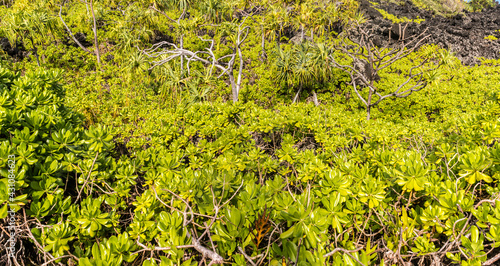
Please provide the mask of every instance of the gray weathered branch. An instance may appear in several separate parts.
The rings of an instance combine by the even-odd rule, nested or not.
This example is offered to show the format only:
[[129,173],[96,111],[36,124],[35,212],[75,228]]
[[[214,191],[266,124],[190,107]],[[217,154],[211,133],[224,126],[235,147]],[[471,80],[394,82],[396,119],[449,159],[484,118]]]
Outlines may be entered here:
[[[356,26],[357,33],[348,32],[345,39],[341,39],[341,44],[334,47],[341,51],[344,57],[353,61],[351,65],[340,64],[332,55],[330,58],[334,66],[349,74],[353,87],[355,93],[367,108],[367,121],[370,117],[370,108],[378,104],[385,99],[391,97],[405,98],[415,92],[423,89],[428,83],[423,77],[425,71],[431,71],[437,69],[440,65],[429,69],[423,70],[419,69],[430,62],[430,58],[424,58],[420,63],[409,70],[406,80],[402,83],[393,91],[384,95],[380,93],[375,82],[380,79],[379,72],[397,61],[407,57],[418,48],[422,46],[428,35],[425,35],[426,30],[416,36],[400,38],[396,44],[390,47],[389,44],[381,48],[375,46],[372,40],[373,34],[359,25]],[[360,86],[368,89],[368,96],[363,96],[360,92]],[[404,90],[402,89],[412,82],[416,82],[409,88]],[[402,31],[404,37],[405,26]],[[355,45],[348,44],[347,40]],[[379,99],[373,99],[374,96]]]
[[[150,70],[154,68],[162,65],[180,57],[182,63],[185,58],[187,61],[186,65],[189,74],[191,61],[200,62],[205,65],[209,65],[210,69],[209,73],[212,74],[214,68],[218,69],[222,72],[218,75],[218,79],[225,74],[228,75],[231,85],[233,102],[237,102],[241,86],[244,61],[241,46],[246,40],[249,34],[250,28],[247,26],[243,27],[246,17],[242,21],[238,26],[238,30],[235,43],[231,54],[226,55],[216,58],[214,51],[214,39],[204,39],[199,37],[202,41],[209,42],[210,46],[203,51],[192,51],[184,48],[181,41],[180,47],[175,44],[166,41],[158,43],[147,49],[142,50],[143,53],[150,58],[164,58],[157,61],[153,61]],[[234,66],[236,61],[236,57],[239,57],[239,66],[237,78],[234,75]],[[171,49],[164,49],[165,45],[173,48]],[[229,62],[225,63],[222,61],[229,58]],[[206,58],[202,57],[203,54]]]
[[93,54],[79,42],[73,34],[69,27],[67,25],[62,17],[62,9],[65,3],[64,1],[63,4],[60,6],[59,17],[64,26],[68,32],[70,36],[77,45],[86,52],[90,54]]

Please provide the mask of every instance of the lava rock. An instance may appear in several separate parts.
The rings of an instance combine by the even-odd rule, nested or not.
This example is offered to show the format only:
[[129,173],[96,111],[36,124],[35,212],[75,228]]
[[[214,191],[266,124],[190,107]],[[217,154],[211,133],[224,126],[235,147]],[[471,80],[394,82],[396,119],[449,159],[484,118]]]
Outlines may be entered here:
[[430,11],[418,8],[410,1],[406,0],[402,5],[374,0],[378,4],[376,8],[385,10],[385,11],[398,17],[406,17],[413,20],[419,18],[426,19],[419,24],[412,22],[398,25],[382,18],[382,15],[373,7],[371,3],[365,0],[360,0],[360,11],[367,14],[369,27],[378,38],[374,43],[382,46],[385,42],[380,40],[388,40],[389,32],[392,39],[398,39],[400,34],[400,29],[406,28],[405,33],[401,32],[405,37],[421,34],[425,29],[430,36],[425,43],[432,43],[451,50],[461,60],[464,65],[471,65],[480,64],[479,58],[494,59],[500,58],[500,41],[495,41],[484,39],[486,37],[491,35],[500,39],[500,19],[500,5],[485,9],[480,12],[469,12],[465,11],[460,14],[448,18],[437,15]]

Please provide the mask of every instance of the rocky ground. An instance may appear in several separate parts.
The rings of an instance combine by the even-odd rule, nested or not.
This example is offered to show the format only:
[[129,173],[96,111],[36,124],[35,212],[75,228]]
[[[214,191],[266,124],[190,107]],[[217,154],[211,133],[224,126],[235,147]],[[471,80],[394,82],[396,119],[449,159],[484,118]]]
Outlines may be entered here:
[[0,38],[0,49],[2,50],[10,56],[18,60],[23,58],[29,54],[25,49],[22,43],[18,43],[17,45],[12,46],[7,38]]
[[[420,24],[412,22],[409,23],[406,30],[407,34],[417,34],[427,29],[427,33],[431,36],[427,39],[427,43],[433,43],[445,48],[449,49],[466,65],[480,64],[478,58],[483,57],[489,59],[495,59],[500,58],[500,5],[486,9],[481,12],[469,12],[465,11],[461,14],[456,15],[452,17],[444,17],[435,15],[430,11],[417,8],[411,2],[407,1],[400,5],[391,3],[371,2],[361,0],[360,10],[365,13],[368,23],[367,27],[382,38],[398,38],[399,30],[399,25],[393,23],[389,20],[383,18],[382,14],[374,8],[381,9],[400,18],[405,17],[409,19],[425,19]],[[499,39],[496,40],[489,40],[484,38],[491,35]],[[372,3],[378,3],[375,7]]]
[[[435,14],[431,11],[418,8],[409,0],[402,0],[401,4],[390,3],[383,0],[376,0],[370,1],[364,0],[360,0],[360,9],[368,20],[366,27],[370,29],[382,40],[395,39],[399,38],[400,27],[406,27],[406,37],[410,34],[418,34],[427,29],[427,33],[431,36],[427,39],[427,43],[433,43],[450,50],[466,65],[480,64],[479,58],[494,59],[500,58],[500,5],[486,9],[481,12],[470,12],[464,11],[460,14],[450,17],[445,17]],[[0,49],[5,51],[10,56],[17,59],[21,59],[29,54],[21,43],[12,46],[6,38],[0,38]],[[375,8],[384,10],[388,13],[401,18],[405,17],[409,19],[425,19],[420,23],[411,22],[407,25],[403,24],[398,25],[387,19]],[[85,42],[85,36],[77,36],[81,42]],[[497,40],[484,39],[488,36],[494,36]],[[291,36],[299,34],[292,31]]]

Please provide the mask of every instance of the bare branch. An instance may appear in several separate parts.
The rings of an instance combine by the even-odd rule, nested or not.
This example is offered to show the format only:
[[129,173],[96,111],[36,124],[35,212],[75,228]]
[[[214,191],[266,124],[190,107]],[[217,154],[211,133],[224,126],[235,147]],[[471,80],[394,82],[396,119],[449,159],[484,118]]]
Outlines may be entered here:
[[[397,61],[407,57],[413,52],[424,44],[429,35],[426,35],[426,30],[415,36],[406,37],[406,26],[399,29],[400,38],[396,44],[391,46],[388,44],[382,48],[376,47],[373,42],[373,32],[359,25],[355,28],[356,34],[352,31],[346,31],[346,38],[342,38],[340,44],[334,47],[341,51],[341,58],[353,61],[350,65],[339,63],[332,54],[330,57],[333,65],[338,68],[349,74],[353,87],[355,93],[367,108],[367,118],[369,121],[370,115],[370,108],[376,105],[386,98],[392,97],[405,98],[415,92],[423,89],[428,83],[424,76],[425,71],[432,71],[440,67],[441,64],[434,68],[420,69],[425,65],[430,62],[430,58],[425,58],[418,64],[410,68],[405,81],[397,86],[395,90],[384,95],[378,90],[376,83],[380,78],[379,73],[384,69],[390,66]],[[368,96],[360,94],[363,87],[368,89]],[[402,91],[400,91],[411,83],[411,87]],[[418,73],[413,73],[418,69]]]
[[364,264],[351,254],[351,253],[355,253],[363,249],[363,247],[360,247],[354,250],[348,250],[341,248],[336,248],[330,252],[324,255],[323,257],[328,257],[332,256],[336,253],[338,252],[342,252],[348,255],[349,256],[361,265],[365,266],[364,265],[366,264]]
[[92,54],[89,50],[82,45],[75,37],[68,26],[67,25],[62,17],[62,9],[65,3],[65,0],[61,6],[60,5],[59,17],[64,26],[75,43],[82,49],[86,52],[90,54]]
[[[199,241],[204,235],[200,236],[197,240],[195,233],[191,228],[191,232],[186,232],[187,236],[192,238],[192,245],[180,246],[185,248],[190,247],[195,249],[199,252],[205,257],[211,259],[211,264],[216,263],[223,263],[223,259],[220,255],[213,251],[201,245]],[[182,212],[167,204],[160,199],[154,187],[152,187],[155,194],[156,199],[158,199],[162,204],[178,211],[182,213],[184,217],[183,227],[187,227],[188,225],[193,223],[193,216],[194,214],[192,209],[188,202],[178,195],[167,189],[163,189],[170,193],[174,196],[182,201],[186,204],[186,208],[190,210],[191,218],[187,221],[187,211]],[[217,217],[217,213],[214,218],[212,216],[212,224],[206,228],[205,232],[210,229],[211,226]],[[171,249],[167,247],[165,248],[160,247],[153,250],[166,250]],[[147,250],[148,249],[144,245],[140,246]]]
[[[136,242],[138,246],[142,247],[142,249],[134,252],[130,254],[135,254],[146,251],[161,251],[170,250],[173,248],[169,247],[157,247],[149,248],[140,242],[140,238],[139,235],[136,241]],[[188,248],[193,248],[196,246],[192,245],[182,245],[174,247],[177,249]]]
[[220,255],[209,249],[201,245],[199,241],[193,235],[192,240],[193,244],[195,249],[199,252],[205,257],[207,257],[211,259],[211,263],[215,263],[220,264],[224,262],[224,260]]
[[[209,75],[213,75],[213,69],[216,68],[221,71],[217,78],[221,78],[224,74],[228,75],[232,87],[233,101],[236,102],[238,97],[241,86],[244,63],[241,46],[246,40],[249,34],[250,28],[249,26],[242,27],[247,17],[238,25],[238,30],[236,34],[236,42],[234,45],[232,53],[217,58],[213,50],[214,48],[214,39],[204,39],[199,37],[202,41],[210,43],[209,47],[201,51],[193,51],[183,48],[181,39],[181,47],[169,42],[162,42],[152,45],[150,48],[140,51],[150,58],[164,58],[157,61],[153,61],[149,70],[162,65],[180,57],[181,61],[181,67],[184,59],[187,59],[188,74],[190,71],[190,64],[192,61],[201,62],[202,64],[210,66]],[[236,79],[233,73],[237,55],[239,58],[239,64],[238,75]],[[221,61],[226,59],[229,58],[229,62],[225,63]],[[168,50],[163,47],[169,46],[173,48]],[[159,11],[153,6],[151,9]],[[202,57],[200,55],[206,55],[206,58]],[[173,19],[169,17],[170,21],[174,21]],[[183,14],[185,14],[185,9]]]
[[[76,202],[80,199],[82,191],[84,190],[89,179],[91,175],[94,168],[95,163],[99,154],[99,152],[97,152],[95,157],[92,163],[91,167],[89,171],[86,179],[83,185],[82,184],[82,189],[78,191],[78,195],[76,200],[74,201]],[[83,170],[78,166],[80,170],[82,173],[83,175]]]
[[96,19],[94,11],[94,4],[93,0],[91,0],[90,3],[91,10],[92,14],[93,21],[93,25],[94,41],[96,53],[98,65],[101,65],[100,54],[98,40],[97,32],[97,28]]
[[253,262],[253,261],[245,252],[239,245],[238,248],[238,249],[240,252],[250,264],[250,265],[255,266],[257,265]]
[[149,8],[155,11],[156,11],[164,16],[172,22],[177,23],[177,21],[168,16],[166,13],[158,9],[154,6],[150,6]]

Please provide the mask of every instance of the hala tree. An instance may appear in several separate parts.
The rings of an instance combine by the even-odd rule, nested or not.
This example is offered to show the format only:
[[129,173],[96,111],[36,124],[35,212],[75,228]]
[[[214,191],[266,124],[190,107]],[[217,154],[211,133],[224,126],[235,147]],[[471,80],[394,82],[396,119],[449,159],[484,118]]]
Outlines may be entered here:
[[278,82],[282,82],[289,86],[298,88],[296,93],[292,101],[294,103],[300,101],[300,95],[303,90],[309,91],[312,95],[313,101],[315,105],[319,105],[316,92],[314,88],[316,86],[322,86],[329,80],[332,74],[332,63],[330,59],[331,51],[326,45],[319,43],[314,43],[304,42],[299,45],[295,45],[291,50],[287,51],[284,50],[279,47],[276,47],[276,53],[275,68],[277,72],[277,78]]
[[12,45],[17,45],[18,41],[20,41],[29,48],[31,48],[31,53],[35,56],[38,66],[40,66],[40,60],[38,51],[43,48],[47,41],[47,39],[41,36],[50,36],[54,39],[57,32],[57,25],[54,18],[52,18],[47,10],[46,6],[39,4],[33,4],[33,6],[16,11],[8,12],[0,21],[0,33],[8,37]]
[[411,67],[407,73],[403,73],[405,80],[399,84],[394,84],[394,90],[390,91],[383,90],[379,86],[380,75],[381,71],[389,67],[398,61],[407,57],[423,45],[428,37],[425,30],[418,35],[406,36],[406,27],[402,28],[400,27],[398,40],[393,42],[390,39],[386,45],[375,45],[373,41],[378,39],[372,32],[359,24],[357,24],[350,30],[346,31],[338,43],[334,45],[334,49],[341,53],[331,53],[330,58],[334,66],[346,72],[350,76],[353,89],[355,93],[365,106],[367,111],[367,120],[369,120],[371,108],[375,106],[385,99],[393,97],[403,98],[407,97],[413,93],[421,90],[437,77],[437,69],[445,64],[450,56],[449,53],[438,55],[432,51],[425,53],[415,65]]

